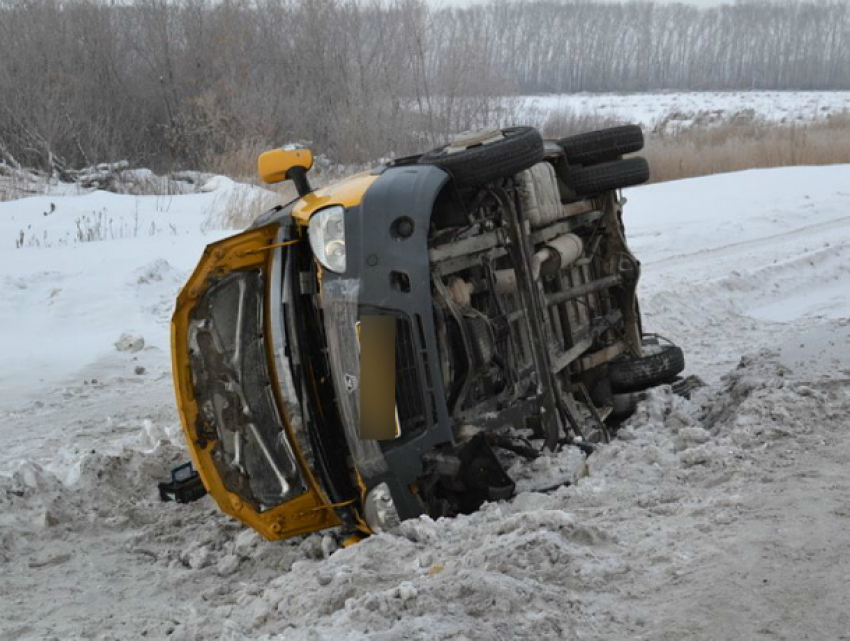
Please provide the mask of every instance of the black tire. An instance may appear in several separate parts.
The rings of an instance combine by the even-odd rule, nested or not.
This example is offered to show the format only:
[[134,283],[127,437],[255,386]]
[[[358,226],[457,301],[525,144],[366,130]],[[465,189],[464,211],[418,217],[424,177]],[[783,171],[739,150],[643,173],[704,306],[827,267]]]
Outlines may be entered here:
[[504,139],[453,153],[445,153],[448,145],[422,154],[419,163],[436,165],[451,174],[459,188],[479,186],[500,178],[511,176],[527,169],[542,160],[544,156],[543,141],[538,131],[531,127],[515,127],[502,130]]
[[609,373],[612,389],[618,392],[632,392],[642,390],[659,385],[673,382],[685,366],[683,351],[678,346],[666,344],[657,346],[658,352],[638,358],[624,358],[613,361],[609,364]]
[[637,125],[626,125],[617,127],[584,133],[564,138],[557,141],[564,151],[568,164],[591,165],[614,160],[625,154],[641,150],[644,146],[644,139],[642,129]]
[[641,157],[636,157],[582,168],[570,167],[567,184],[579,195],[588,196],[611,190],[642,184],[649,180],[649,167],[647,161]]

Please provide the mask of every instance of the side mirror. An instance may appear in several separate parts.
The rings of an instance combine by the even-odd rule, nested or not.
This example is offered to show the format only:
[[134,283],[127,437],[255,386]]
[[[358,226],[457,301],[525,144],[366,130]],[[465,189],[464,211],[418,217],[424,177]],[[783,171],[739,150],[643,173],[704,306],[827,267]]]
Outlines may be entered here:
[[284,147],[262,153],[258,159],[258,172],[262,181],[269,184],[276,183],[286,180],[292,180],[300,196],[304,196],[312,191],[307,178],[307,172],[313,167],[313,154],[309,149],[288,147]]

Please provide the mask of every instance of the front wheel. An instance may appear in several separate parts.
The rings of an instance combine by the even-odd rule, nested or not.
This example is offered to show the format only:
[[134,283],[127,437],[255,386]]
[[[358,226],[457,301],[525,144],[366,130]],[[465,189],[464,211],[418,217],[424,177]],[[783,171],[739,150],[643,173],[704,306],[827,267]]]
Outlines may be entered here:
[[525,170],[542,160],[544,156],[544,148],[542,139],[538,131],[532,127],[514,127],[505,129],[469,133],[460,135],[451,143],[423,154],[419,159],[419,163],[435,165],[450,173],[459,188],[479,186],[500,178],[512,176]]

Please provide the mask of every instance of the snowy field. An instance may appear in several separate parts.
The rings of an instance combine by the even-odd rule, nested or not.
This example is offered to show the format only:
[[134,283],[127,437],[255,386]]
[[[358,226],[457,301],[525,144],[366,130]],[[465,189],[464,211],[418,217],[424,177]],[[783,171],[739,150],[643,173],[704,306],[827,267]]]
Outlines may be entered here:
[[[0,634],[1,639],[261,638],[312,639],[839,639],[850,629],[850,561],[845,553],[850,545],[850,385],[850,170],[850,166],[758,170],[628,189],[625,222],[633,250],[643,263],[640,294],[646,329],[664,334],[684,347],[689,370],[711,383],[688,402],[660,388],[643,404],[616,441],[581,464],[574,450],[544,457],[518,472],[522,494],[469,516],[435,522],[425,518],[347,549],[338,549],[334,533],[270,544],[218,512],[209,498],[186,506],[159,503],[155,483],[186,456],[173,403],[168,346],[170,306],[206,244],[225,235],[214,227],[237,185],[219,178],[199,193],[167,197],[105,194],[51,195],[0,203],[0,353]],[[534,492],[554,479],[577,481],[551,493]]]
[[823,119],[832,115],[850,112],[850,91],[727,91],[723,92],[679,92],[612,94],[585,93],[526,96],[520,98],[518,108],[529,123],[541,125],[550,113],[566,110],[576,115],[594,115],[640,124],[649,129],[687,126],[695,123],[706,124],[725,121],[734,117],[754,117],[776,123],[807,123]]

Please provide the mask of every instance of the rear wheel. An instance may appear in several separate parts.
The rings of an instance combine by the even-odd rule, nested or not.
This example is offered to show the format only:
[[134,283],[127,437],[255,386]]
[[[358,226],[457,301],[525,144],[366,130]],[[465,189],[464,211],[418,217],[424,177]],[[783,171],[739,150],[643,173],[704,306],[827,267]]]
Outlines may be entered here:
[[544,148],[542,139],[538,131],[531,127],[515,127],[506,129],[470,133],[459,136],[450,144],[425,153],[419,158],[419,163],[436,165],[452,175],[459,188],[479,186],[497,179],[514,175],[541,161],[544,156]]
[[637,157],[586,167],[578,168],[570,167],[567,183],[578,195],[589,196],[611,190],[645,183],[649,178],[649,169],[647,161],[641,157]]
[[617,393],[639,391],[655,386],[675,381],[679,373],[684,370],[685,364],[683,351],[678,346],[671,344],[663,344],[654,339],[650,339],[644,342],[644,356],[639,358],[629,357],[623,358],[613,361],[609,364],[609,373],[612,389]]
[[589,165],[614,160],[625,154],[641,150],[645,144],[642,129],[637,125],[625,125],[571,136],[556,141],[564,150],[568,164]]

